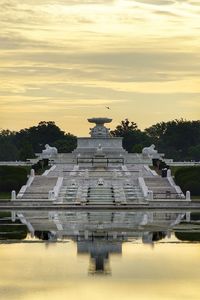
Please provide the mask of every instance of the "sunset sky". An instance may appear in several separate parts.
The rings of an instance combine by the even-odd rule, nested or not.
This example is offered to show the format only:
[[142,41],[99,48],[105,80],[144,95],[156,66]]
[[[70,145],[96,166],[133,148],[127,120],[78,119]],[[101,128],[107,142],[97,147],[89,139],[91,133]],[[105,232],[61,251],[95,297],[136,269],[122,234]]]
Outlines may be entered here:
[[[104,116],[113,117],[114,121],[111,125],[112,129],[123,119],[127,117],[142,129],[162,120],[167,121],[175,118],[200,119],[200,0],[62,0],[0,0],[0,128],[17,130],[37,124],[41,120],[47,121],[52,120],[65,131],[80,135],[87,135],[89,126],[85,118],[96,116]],[[110,106],[111,110],[107,110],[105,106]]]

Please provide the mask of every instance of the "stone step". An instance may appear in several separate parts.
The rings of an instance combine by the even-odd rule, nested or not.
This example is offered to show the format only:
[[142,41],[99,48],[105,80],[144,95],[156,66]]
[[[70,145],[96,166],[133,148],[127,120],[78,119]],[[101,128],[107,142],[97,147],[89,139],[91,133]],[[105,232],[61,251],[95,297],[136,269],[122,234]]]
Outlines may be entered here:
[[96,195],[89,196],[89,194],[87,198],[90,199],[114,199],[114,196],[106,195],[108,196],[99,196],[101,195],[94,196]]
[[114,190],[111,188],[100,188],[94,187],[90,187],[89,186],[88,191],[93,191],[106,192]]
[[115,203],[115,201],[97,201],[95,198],[94,200],[90,200],[87,204],[91,204],[104,205],[109,205]]
[[105,194],[91,193],[86,194],[89,196],[87,197],[112,197],[115,195],[113,194]]

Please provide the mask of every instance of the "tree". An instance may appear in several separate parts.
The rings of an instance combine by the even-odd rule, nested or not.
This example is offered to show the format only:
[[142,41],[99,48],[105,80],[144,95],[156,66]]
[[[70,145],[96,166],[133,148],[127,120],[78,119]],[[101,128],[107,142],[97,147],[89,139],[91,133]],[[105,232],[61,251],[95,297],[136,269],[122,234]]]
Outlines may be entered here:
[[127,119],[121,121],[120,125],[117,126],[115,130],[111,131],[111,135],[114,137],[123,137],[123,147],[129,152],[133,152],[134,150],[134,146],[138,144],[140,144],[142,148],[145,146],[149,145],[150,141],[150,139],[147,135],[147,134],[139,130],[137,125],[135,122],[131,122]]
[[200,144],[198,144],[198,145],[190,147],[188,152],[189,154],[189,158],[196,161],[200,161]]
[[32,145],[34,152],[41,152],[44,148],[45,144],[53,144],[56,140],[64,138],[65,134],[56,124],[55,126],[55,122],[50,121],[46,122],[47,121],[42,121],[37,125],[39,126],[35,126],[21,130],[17,134],[16,132],[15,141],[18,147],[23,147],[24,143],[28,143]]
[[132,149],[132,152],[135,153],[142,153],[143,147],[143,145],[141,144],[135,144]]
[[175,173],[175,180],[178,186],[179,185],[183,191],[184,192],[188,191],[187,190],[191,191],[191,194],[195,196],[195,195],[198,196],[200,195],[200,186],[199,182],[200,174],[200,167],[196,166],[194,167],[187,167],[179,168]]
[[73,135],[69,133],[67,135],[66,133],[63,139],[60,139],[54,142],[53,145],[55,147],[58,149],[58,152],[63,153],[70,153],[76,148],[77,144],[77,138]]
[[151,138],[153,142],[160,151],[165,153],[167,157],[172,157],[177,160],[189,159],[189,148],[200,144],[200,121],[187,121],[182,119],[178,120],[169,121],[165,123],[165,122],[158,123],[146,129],[145,130],[146,134]]
[[28,158],[33,158],[35,153],[42,152],[46,144],[58,147],[59,152],[69,152],[73,151],[76,146],[76,137],[67,132],[67,134],[63,131],[52,121],[41,121],[38,125],[23,129],[18,132],[13,132],[9,130],[0,130],[0,160],[19,160],[17,159],[25,160]]
[[153,143],[158,143],[163,137],[166,132],[167,128],[167,123],[163,122],[162,122],[155,124],[148,128],[146,128],[144,132],[152,139]]
[[117,126],[115,130],[111,131],[111,135],[117,137],[123,137],[127,135],[129,133],[131,133],[137,130],[138,128],[137,124],[134,122],[130,122],[126,117],[126,119],[121,121],[120,125]]
[[20,160],[25,161],[26,161],[26,159],[30,158],[34,158],[35,156],[32,145],[29,143],[24,143],[22,147],[20,149],[19,156]]
[[13,145],[10,141],[5,139],[1,139],[0,144],[0,161],[15,161],[19,159],[18,152],[18,150],[15,145]]

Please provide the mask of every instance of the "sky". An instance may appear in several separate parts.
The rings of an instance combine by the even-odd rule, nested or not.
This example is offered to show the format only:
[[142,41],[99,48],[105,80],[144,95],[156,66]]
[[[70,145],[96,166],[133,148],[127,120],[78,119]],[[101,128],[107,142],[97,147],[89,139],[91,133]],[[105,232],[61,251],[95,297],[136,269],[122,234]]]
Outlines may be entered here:
[[[139,128],[143,129],[160,121],[166,121],[181,117],[190,120],[200,119],[200,0],[194,0],[19,0],[0,0],[0,128],[17,130],[35,125],[40,121],[53,121],[64,130],[80,136],[88,135],[89,125],[86,119],[90,117],[113,117],[113,123],[109,126],[113,128],[122,120],[126,118],[137,123]],[[109,105],[110,111],[104,107]]]

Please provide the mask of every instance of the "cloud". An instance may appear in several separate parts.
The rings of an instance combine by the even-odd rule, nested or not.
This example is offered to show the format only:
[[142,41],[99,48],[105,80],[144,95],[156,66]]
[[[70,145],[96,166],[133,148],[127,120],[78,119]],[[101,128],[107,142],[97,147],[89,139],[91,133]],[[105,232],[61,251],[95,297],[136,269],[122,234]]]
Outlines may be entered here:
[[158,10],[156,11],[154,11],[154,13],[161,16],[172,17],[177,17],[175,18],[179,17],[178,14],[173,13],[168,11]]
[[[142,121],[144,117],[142,111],[147,110],[148,103],[154,103],[153,108],[149,107],[149,115],[155,111],[155,107],[162,103],[169,102],[171,107],[165,106],[166,114],[170,115],[172,104],[176,103],[180,114],[186,106],[177,104],[181,99],[187,102],[191,99],[199,100],[200,54],[199,50],[200,44],[198,22],[198,1],[158,0],[125,0],[121,1],[109,0],[45,0],[41,1],[27,0],[20,1],[15,0],[5,1],[1,0],[0,23],[1,30],[0,37],[1,50],[0,55],[0,104],[9,115],[25,110],[31,112],[32,107],[39,117],[46,113],[56,111],[55,118],[59,118],[62,110],[66,106],[72,110],[74,115],[81,115],[84,107],[89,112],[94,112],[97,104],[99,109],[106,103],[111,103],[118,111],[118,115],[123,114],[123,109],[128,113],[134,112],[137,107]],[[196,116],[197,108],[194,103],[189,111]],[[125,104],[122,110],[122,103]],[[160,106],[157,111],[161,111]]]
[[169,5],[174,4],[175,1],[173,0],[135,0],[135,2],[146,4],[154,5],[158,6],[156,5]]
[[[200,74],[200,57],[199,53],[194,53],[171,51],[167,52],[163,51],[145,51],[145,49],[139,51],[136,49],[131,52],[118,49],[118,51],[98,52],[92,52],[92,51],[76,53],[60,51],[19,51],[7,53],[0,59],[2,66],[0,69],[0,78],[3,80],[18,80],[20,84],[24,81],[33,82],[37,81],[38,79],[42,82],[56,83],[69,82],[73,86],[74,82],[85,83],[108,82],[112,83],[116,82],[123,83],[136,82],[134,83],[145,82],[163,82],[178,81],[189,78],[197,78]],[[8,64],[10,61],[10,67]]]
[[98,52],[93,52],[89,51],[84,53],[83,52],[77,53],[58,51],[39,51],[33,52],[34,51],[23,52],[25,51],[8,54],[6,59],[12,58],[16,61],[23,61],[35,63],[40,63],[65,65],[73,66],[82,65],[83,71],[87,71],[87,68],[91,66],[101,66],[105,68],[105,70],[110,68],[121,68],[122,70],[127,68],[138,71],[139,70],[148,70],[161,71],[165,70],[188,71],[200,70],[200,57],[199,53],[193,53],[173,51],[168,52],[155,50],[154,52],[150,51],[140,50],[142,51],[120,51],[120,48],[118,51]]

